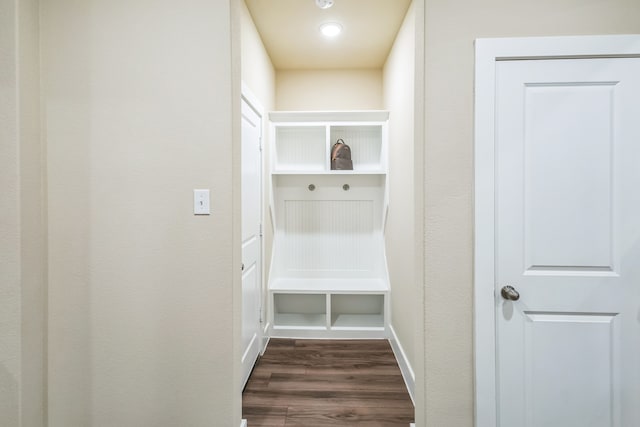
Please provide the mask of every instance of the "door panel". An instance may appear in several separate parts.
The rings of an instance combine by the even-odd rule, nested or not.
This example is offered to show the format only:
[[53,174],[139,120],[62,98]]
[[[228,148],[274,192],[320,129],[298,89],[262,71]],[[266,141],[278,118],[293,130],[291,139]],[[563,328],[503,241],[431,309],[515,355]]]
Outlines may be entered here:
[[242,170],[241,174],[242,182],[242,232],[242,260],[243,265],[242,280],[242,369],[243,373],[242,384],[246,383],[260,351],[260,344],[262,335],[261,324],[262,279],[261,252],[262,245],[261,228],[262,199],[261,194],[261,153],[260,149],[261,127],[261,118],[243,98],[242,103]]
[[616,315],[596,313],[574,314],[525,312],[524,321],[524,386],[526,393],[527,420],[534,426],[572,425],[589,426],[605,426],[612,425],[614,412],[613,405],[617,397],[613,390],[619,389],[619,381],[613,368],[619,365],[619,350],[613,345],[620,340]]
[[611,268],[612,221],[611,210],[612,184],[611,175],[613,115],[611,101],[614,86],[610,84],[570,84],[529,84],[524,87],[524,178],[525,257],[527,270],[566,270],[604,268]]
[[[496,123],[496,312],[498,420],[500,426],[546,427],[627,426],[640,425],[640,254],[640,168],[640,58],[602,58],[596,59],[518,60],[497,62]],[[505,284],[513,285],[521,296],[516,302],[501,298],[500,290]]]

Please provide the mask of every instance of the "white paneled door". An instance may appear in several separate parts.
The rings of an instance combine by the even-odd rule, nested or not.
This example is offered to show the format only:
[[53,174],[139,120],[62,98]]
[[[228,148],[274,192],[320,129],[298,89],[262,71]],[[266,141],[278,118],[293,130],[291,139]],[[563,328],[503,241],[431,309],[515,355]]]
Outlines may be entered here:
[[[640,58],[631,56],[500,60],[495,62],[494,214],[494,284],[496,425],[504,427],[640,427]],[[476,352],[494,351],[478,341]]]
[[262,338],[261,326],[262,276],[261,254],[262,248],[261,216],[262,208],[261,185],[262,164],[261,153],[261,117],[243,97],[242,102],[242,128],[241,132],[242,148],[242,170],[241,174],[242,188],[242,287],[242,368],[243,372],[242,385],[246,383],[260,351]]

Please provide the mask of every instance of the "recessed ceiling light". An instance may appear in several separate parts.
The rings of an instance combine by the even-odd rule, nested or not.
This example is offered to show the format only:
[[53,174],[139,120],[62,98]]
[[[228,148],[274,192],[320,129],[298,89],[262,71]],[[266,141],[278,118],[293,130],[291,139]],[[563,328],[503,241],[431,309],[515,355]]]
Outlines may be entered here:
[[327,37],[334,37],[341,33],[342,29],[341,25],[337,23],[332,22],[330,23],[325,23],[320,26],[320,30],[323,35]]
[[326,9],[331,7],[334,3],[334,0],[315,0],[316,5],[320,8],[322,9]]

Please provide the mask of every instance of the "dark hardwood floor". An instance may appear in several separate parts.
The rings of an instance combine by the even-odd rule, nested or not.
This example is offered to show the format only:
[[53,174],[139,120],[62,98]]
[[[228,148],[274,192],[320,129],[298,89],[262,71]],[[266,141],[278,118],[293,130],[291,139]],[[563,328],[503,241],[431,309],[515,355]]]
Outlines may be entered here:
[[408,426],[414,419],[414,408],[389,343],[385,340],[312,340],[272,339],[256,366],[243,393],[243,418],[247,419],[249,427],[270,426],[302,426],[306,427],[323,426]]

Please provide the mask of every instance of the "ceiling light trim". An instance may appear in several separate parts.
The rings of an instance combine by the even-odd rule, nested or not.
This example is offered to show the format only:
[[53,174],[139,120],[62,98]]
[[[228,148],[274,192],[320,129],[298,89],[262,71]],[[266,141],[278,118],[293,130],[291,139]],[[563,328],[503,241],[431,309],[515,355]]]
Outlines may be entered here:
[[341,24],[336,22],[326,22],[320,25],[319,29],[322,35],[328,38],[334,38],[338,36],[342,32],[343,28]]
[[333,6],[334,2],[334,0],[315,0],[316,5],[321,9],[327,9]]

